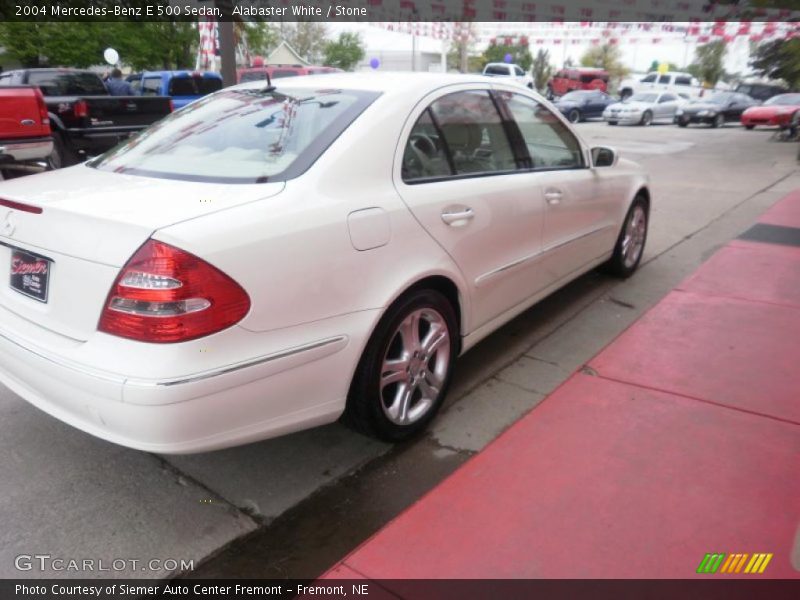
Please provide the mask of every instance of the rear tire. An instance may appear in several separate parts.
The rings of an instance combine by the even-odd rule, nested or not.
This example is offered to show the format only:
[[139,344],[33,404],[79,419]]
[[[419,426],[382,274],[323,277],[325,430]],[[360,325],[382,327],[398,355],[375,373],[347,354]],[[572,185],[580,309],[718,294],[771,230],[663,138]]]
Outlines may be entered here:
[[724,115],[720,114],[719,114],[717,115],[716,115],[712,123],[712,127],[715,128],[719,128],[725,125],[725,120]]
[[435,290],[422,289],[413,291],[402,297],[387,310],[372,335],[359,362],[349,391],[346,408],[340,420],[346,425],[362,433],[390,442],[406,440],[422,432],[438,411],[447,392],[458,351],[459,330],[455,310],[445,296]]
[[679,118],[677,121],[678,126],[684,128],[688,127],[689,122],[688,120],[683,118]]
[[743,126],[748,130],[753,130],[755,127],[755,125],[750,124]]
[[67,145],[61,133],[53,132],[53,150],[47,160],[48,170],[54,170],[76,164],[78,161],[77,156]]
[[611,258],[603,265],[603,269],[611,275],[624,279],[630,277],[637,269],[641,260],[646,242],[649,222],[648,204],[644,196],[638,195],[633,201],[624,221]]
[[608,125],[613,126],[615,126],[619,123],[616,121],[608,121]]

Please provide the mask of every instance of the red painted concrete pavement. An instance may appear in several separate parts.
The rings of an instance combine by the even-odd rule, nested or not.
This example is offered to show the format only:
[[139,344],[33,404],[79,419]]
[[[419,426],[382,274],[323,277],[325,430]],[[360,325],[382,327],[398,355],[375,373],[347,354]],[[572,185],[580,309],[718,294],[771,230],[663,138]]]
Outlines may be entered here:
[[[531,412],[440,485],[337,565],[326,577],[383,580],[382,585],[402,597],[410,594],[401,580],[427,578],[640,578],[741,577],[800,578],[800,248],[736,240],[730,243],[624,333]],[[696,569],[706,553],[774,553],[765,575],[696,575]],[[800,228],[800,193],[794,193],[766,213],[762,222]]]

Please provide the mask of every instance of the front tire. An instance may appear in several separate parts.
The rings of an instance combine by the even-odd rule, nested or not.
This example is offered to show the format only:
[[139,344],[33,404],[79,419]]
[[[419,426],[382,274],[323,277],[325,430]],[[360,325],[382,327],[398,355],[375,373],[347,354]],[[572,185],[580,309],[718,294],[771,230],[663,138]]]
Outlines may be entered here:
[[746,130],[752,130],[756,127],[754,126],[756,125],[750,124],[744,126]]
[[715,128],[719,128],[725,125],[725,119],[723,115],[721,114],[717,114],[719,115],[716,115],[712,123],[712,127]]
[[647,126],[651,125],[653,118],[652,112],[650,111],[645,111],[642,116],[640,123],[643,126]]
[[685,118],[679,118],[677,121],[678,126],[684,128],[686,128],[689,124],[689,120]]
[[581,112],[577,109],[573,109],[568,112],[567,117],[570,123],[575,124],[580,122],[581,118]]
[[420,289],[403,296],[389,308],[374,331],[360,360],[348,396],[346,408],[341,420],[346,425],[360,432],[390,442],[407,440],[423,431],[439,409],[447,392],[458,350],[459,329],[455,311],[448,299],[435,290]]
[[604,266],[604,270],[617,277],[625,279],[631,276],[637,269],[641,260],[646,242],[649,222],[648,204],[643,196],[639,195],[634,200],[630,207],[617,240],[612,257]]

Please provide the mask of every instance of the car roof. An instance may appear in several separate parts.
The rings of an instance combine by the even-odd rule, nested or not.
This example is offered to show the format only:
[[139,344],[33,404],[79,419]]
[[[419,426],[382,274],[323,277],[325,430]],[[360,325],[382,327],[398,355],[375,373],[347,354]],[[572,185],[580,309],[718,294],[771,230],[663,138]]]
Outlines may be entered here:
[[[495,85],[497,81],[489,77],[477,74],[473,75],[408,72],[377,72],[365,71],[361,72],[333,73],[279,79],[271,82],[279,91],[281,87],[302,88],[320,88],[329,89],[334,88],[370,91],[385,93],[406,93],[410,92],[421,93],[438,89],[447,85],[468,84]],[[228,89],[256,89],[264,85],[263,81],[243,83]]]

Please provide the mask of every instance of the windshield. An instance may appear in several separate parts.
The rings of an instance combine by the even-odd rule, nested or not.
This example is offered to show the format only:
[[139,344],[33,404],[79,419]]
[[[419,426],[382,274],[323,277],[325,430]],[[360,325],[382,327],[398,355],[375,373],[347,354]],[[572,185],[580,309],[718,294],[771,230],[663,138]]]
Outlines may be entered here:
[[635,94],[628,99],[628,102],[633,102],[654,103],[656,100],[658,94],[638,93],[640,94]]
[[171,115],[88,164],[101,170],[183,180],[240,183],[257,183],[289,179],[303,173],[322,153],[379,94],[371,92],[339,90],[280,90],[255,88],[228,90],[206,97]]
[[587,91],[571,91],[564,95],[561,99],[562,102],[581,102],[589,97],[593,92]]
[[781,106],[795,106],[800,105],[800,94],[782,94],[773,97],[764,102],[764,106],[778,105]]
[[255,81],[266,81],[266,70],[260,71],[247,71],[242,73],[239,79],[239,83],[243,83]]
[[68,72],[48,71],[40,72],[32,71],[28,77],[28,84],[37,86],[41,89],[43,96],[98,95],[109,95],[100,78],[95,73]]

